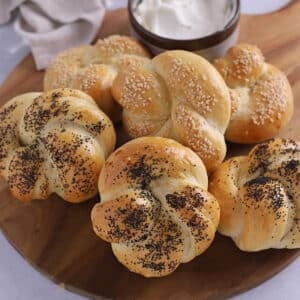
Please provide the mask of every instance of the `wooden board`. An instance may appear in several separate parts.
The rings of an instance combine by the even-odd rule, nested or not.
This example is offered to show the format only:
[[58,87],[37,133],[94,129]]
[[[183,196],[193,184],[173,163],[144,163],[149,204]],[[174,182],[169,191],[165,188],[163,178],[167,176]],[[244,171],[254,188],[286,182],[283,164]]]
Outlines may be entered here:
[[[247,253],[239,251],[230,239],[218,235],[212,246],[205,253],[188,264],[182,264],[172,276],[159,279],[146,279],[130,272],[116,261],[108,244],[97,238],[93,232],[89,216],[91,209],[98,199],[77,205],[69,204],[54,196],[45,201],[36,201],[29,203],[22,203],[14,199],[4,185],[0,183],[0,226],[10,242],[32,265],[55,281],[72,290],[94,297],[100,297],[131,299],[201,299],[224,298],[257,285],[281,270],[300,255],[298,250],[270,250],[257,253]],[[295,117],[282,135],[300,139],[300,62],[299,58],[300,48],[300,1],[295,1],[292,5],[274,14],[262,16],[243,16],[241,22],[241,41],[254,43],[261,47],[267,58],[286,72],[292,85],[296,103]],[[0,89],[0,104],[4,103],[12,97],[23,92],[42,90],[42,73],[35,70],[32,57],[28,56],[13,71]],[[126,9],[108,13],[99,36],[104,36],[114,33],[128,33],[128,23]],[[229,155],[248,151],[248,146],[229,145]]]

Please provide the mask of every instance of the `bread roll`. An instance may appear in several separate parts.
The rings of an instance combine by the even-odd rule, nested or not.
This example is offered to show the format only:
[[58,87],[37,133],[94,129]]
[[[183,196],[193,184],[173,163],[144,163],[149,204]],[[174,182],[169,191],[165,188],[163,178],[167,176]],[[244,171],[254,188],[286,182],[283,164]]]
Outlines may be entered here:
[[220,59],[215,60],[215,66],[223,77],[230,89],[232,105],[232,113],[230,123],[226,132],[225,136],[228,141],[239,143],[255,143],[263,141],[276,136],[288,123],[292,116],[294,108],[292,91],[289,83],[284,73],[272,65],[265,63],[263,55],[259,49],[255,46],[246,44],[240,44],[230,49],[225,57]]
[[13,195],[19,200],[28,201],[35,199],[46,199],[54,192],[68,202],[80,202],[88,199],[96,195],[98,191],[97,186],[98,177],[106,157],[113,151],[116,138],[114,129],[110,120],[97,106],[93,99],[81,91],[68,89],[59,89],[44,93],[27,93],[14,98],[4,105],[0,110],[0,175],[6,180]]
[[257,145],[248,156],[241,156],[230,159],[221,165],[213,175],[211,179],[209,190],[219,201],[221,212],[220,224],[218,229],[220,233],[231,237],[240,249],[246,251],[257,251],[270,248],[300,248],[300,143],[292,140],[279,138]]
[[170,274],[177,268],[179,264],[188,262],[207,249],[213,240],[219,220],[219,205],[213,196],[206,191],[208,182],[206,170],[201,160],[193,151],[170,139],[155,137],[144,137],[132,141],[122,146],[110,156],[101,172],[99,180],[99,189],[101,197],[101,203],[95,205],[92,211],[91,217],[95,233],[104,240],[111,243],[112,249],[117,259],[131,271],[138,273],[146,277],[160,277]]
[[67,87],[82,90],[91,96],[97,103],[100,108],[111,118],[115,121],[119,120],[121,112],[120,108],[113,99],[110,91],[112,82],[117,74],[120,68],[133,64],[142,64],[148,61],[149,54],[139,43],[130,37],[114,35],[104,39],[99,39],[94,46],[83,46],[78,48],[68,49],[57,56],[47,69],[44,78],[44,90],[46,91],[54,89]]
[[136,66],[120,72],[114,81],[112,91],[115,98],[123,108],[123,119],[124,127],[131,137],[152,136],[158,136],[172,138],[190,148],[198,154],[209,171],[217,167],[224,159],[226,152],[226,145],[224,139],[224,134],[230,120],[230,98],[227,86],[219,74],[209,62],[197,55],[186,51],[167,51],[154,58],[149,64]]

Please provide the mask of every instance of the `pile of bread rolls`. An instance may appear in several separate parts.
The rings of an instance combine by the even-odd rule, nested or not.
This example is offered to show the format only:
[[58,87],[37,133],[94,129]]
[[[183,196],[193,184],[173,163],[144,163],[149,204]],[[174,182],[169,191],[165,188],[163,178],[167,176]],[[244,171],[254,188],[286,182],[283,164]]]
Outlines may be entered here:
[[[54,192],[68,202],[82,202],[100,193],[101,202],[94,206],[91,215],[94,231],[100,238],[110,243],[117,259],[131,271],[147,277],[160,277],[170,274],[182,263],[188,262],[205,251],[213,241],[216,231],[231,237],[237,246],[243,251],[255,251],[271,248],[300,248],[300,143],[289,139],[274,138],[289,122],[293,113],[293,95],[287,78],[280,70],[266,62],[260,50],[253,45],[241,44],[230,49],[225,57],[218,59],[212,64],[196,54],[185,51],[167,51],[151,59],[149,54],[137,41],[125,36],[111,36],[98,42],[93,46],[86,46],[61,52],[45,72],[43,93],[29,93],[15,97],[0,109],[0,175],[6,180],[13,195],[20,200],[46,199]],[[225,140],[237,143],[258,143],[248,155],[231,158],[223,163],[227,150]],[[115,150],[116,134],[113,124],[122,117],[123,127],[132,140]]]

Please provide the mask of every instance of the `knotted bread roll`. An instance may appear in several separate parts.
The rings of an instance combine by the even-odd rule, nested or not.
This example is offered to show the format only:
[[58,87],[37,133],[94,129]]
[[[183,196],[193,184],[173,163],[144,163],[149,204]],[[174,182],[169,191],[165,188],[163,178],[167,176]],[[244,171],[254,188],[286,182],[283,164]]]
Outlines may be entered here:
[[225,136],[228,141],[239,143],[255,143],[263,141],[276,136],[288,123],[292,116],[294,108],[292,91],[289,83],[284,73],[272,65],[266,63],[262,53],[256,46],[245,44],[240,44],[230,49],[225,57],[220,59],[215,60],[214,64],[225,80],[230,89],[232,105],[232,111],[231,120]]
[[105,158],[113,151],[116,138],[114,129],[110,120],[97,106],[91,97],[80,91],[67,89],[59,89],[44,93],[27,93],[14,98],[4,105],[0,111],[0,175],[6,180],[13,195],[20,200],[27,201],[34,199],[46,199],[54,192],[67,201],[74,202],[80,202],[88,199],[97,194],[97,183],[100,171],[104,163]]
[[210,192],[218,199],[221,210],[221,215],[219,227],[219,232],[232,238],[241,250],[250,251],[257,251],[270,248],[300,248],[300,143],[292,140],[279,138],[258,145],[246,156],[235,157],[223,163],[213,175],[210,184]]
[[167,275],[174,271],[180,263],[186,263],[207,249],[213,240],[219,220],[219,205],[213,196],[207,192],[208,177],[205,168],[201,160],[193,151],[170,139],[155,137],[144,137],[132,141],[122,146],[110,156],[101,172],[99,180],[99,189],[102,201],[93,208],[91,216],[94,230],[97,235],[106,241],[112,243],[112,249],[117,259],[131,271],[141,274],[146,277],[158,277]]
[[141,66],[136,66],[120,72],[113,83],[112,91],[115,98],[123,108],[123,125],[131,137],[150,136],[159,136],[173,138],[196,152],[201,158],[209,171],[217,167],[224,159],[226,152],[226,146],[224,138],[224,133],[230,120],[230,98],[227,86],[219,74],[211,64],[199,56],[190,52],[182,51],[167,51],[157,56],[148,64]]
[[99,39],[95,45],[91,46],[84,46],[67,50],[58,55],[54,60],[52,64],[47,68],[44,79],[44,90],[46,91],[58,88],[63,88],[67,87],[81,90],[87,93],[96,101],[99,106],[108,116],[117,121],[120,117],[120,108],[113,99],[110,91],[112,83],[120,68],[133,64],[143,64],[148,61],[149,54],[139,43],[130,37],[114,35],[104,39]]

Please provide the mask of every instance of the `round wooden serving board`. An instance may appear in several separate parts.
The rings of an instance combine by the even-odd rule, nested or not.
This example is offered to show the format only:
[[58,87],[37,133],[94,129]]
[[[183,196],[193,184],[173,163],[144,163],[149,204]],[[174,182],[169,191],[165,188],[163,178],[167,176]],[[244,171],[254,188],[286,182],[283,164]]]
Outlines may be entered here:
[[[90,218],[90,211],[99,198],[79,205],[69,204],[54,196],[45,201],[34,201],[30,203],[22,203],[13,198],[4,184],[0,184],[0,225],[4,233],[12,244],[32,265],[52,279],[66,287],[94,298],[145,299],[219,299],[245,290],[257,285],[281,270],[300,255],[298,250],[270,250],[257,253],[248,253],[239,251],[230,239],[218,235],[212,245],[204,254],[187,264],[182,264],[172,275],[158,279],[146,279],[130,272],[115,259],[108,244],[102,241],[93,233]],[[294,1],[294,3],[277,13],[261,16],[242,16],[241,21],[241,41],[257,44],[263,51],[268,60],[285,71],[293,87],[296,105],[294,118],[282,135],[300,140],[300,1]],[[28,56],[13,71],[0,89],[0,104],[4,103],[12,97],[24,92],[42,90],[42,81],[43,73],[35,70],[32,56]],[[119,10],[108,13],[99,36],[103,37],[113,33],[128,34],[128,22],[126,10]],[[248,146],[229,145],[229,155],[244,153],[249,150]]]

